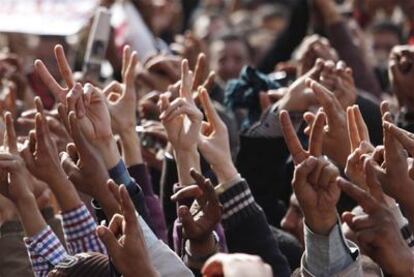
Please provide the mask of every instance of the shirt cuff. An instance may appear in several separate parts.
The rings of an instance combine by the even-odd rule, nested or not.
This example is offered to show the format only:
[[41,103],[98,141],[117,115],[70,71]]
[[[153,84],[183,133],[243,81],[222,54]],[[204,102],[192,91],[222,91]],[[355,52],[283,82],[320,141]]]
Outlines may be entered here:
[[339,222],[337,223],[330,232],[328,236],[324,236],[312,232],[306,224],[304,225],[305,233],[305,256],[304,262],[308,271],[312,273],[315,276],[331,276],[345,269],[354,262],[358,255],[357,249],[351,250],[344,237],[340,227]]
[[96,227],[96,223],[90,213],[86,206],[82,204],[80,207],[67,212],[62,213],[62,217],[64,232],[67,240],[73,240],[78,239],[90,234],[91,232],[95,232]]
[[31,237],[25,238],[24,239],[26,246],[30,253],[36,255],[40,256],[53,266],[57,265],[59,263],[67,257],[68,255],[66,251],[61,243],[48,224],[44,229],[37,234]]
[[244,181],[240,174],[238,174],[235,176],[229,181],[225,183],[220,184],[217,186],[215,188],[216,193],[219,195],[223,193],[235,185],[243,181]]
[[402,214],[398,204],[396,204],[391,207],[390,206],[390,211],[391,211],[398,225],[398,228],[401,229],[408,224],[408,220]]
[[130,176],[123,160],[121,158],[117,165],[109,170],[108,172],[111,178],[119,185],[124,184],[125,186],[129,186],[131,182],[133,182]]

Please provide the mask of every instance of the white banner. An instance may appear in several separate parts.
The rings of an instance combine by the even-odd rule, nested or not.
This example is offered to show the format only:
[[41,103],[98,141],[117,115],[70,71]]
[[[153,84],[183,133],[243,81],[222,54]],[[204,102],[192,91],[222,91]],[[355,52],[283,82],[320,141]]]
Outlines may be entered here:
[[0,0],[0,32],[4,32],[23,33],[41,35],[51,35],[64,36],[76,34],[88,23],[99,3],[99,0]]

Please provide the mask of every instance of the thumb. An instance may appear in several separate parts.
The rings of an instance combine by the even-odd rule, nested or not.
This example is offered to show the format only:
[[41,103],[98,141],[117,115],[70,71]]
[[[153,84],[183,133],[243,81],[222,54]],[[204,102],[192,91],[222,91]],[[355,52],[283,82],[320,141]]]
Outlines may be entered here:
[[78,184],[79,183],[78,181],[80,177],[79,174],[80,174],[79,170],[77,166],[68,153],[64,152],[63,152],[59,154],[60,160],[61,165],[64,171],[68,177],[74,184]]
[[109,255],[111,256],[111,258],[115,259],[120,255],[121,247],[118,241],[115,236],[107,227],[103,226],[98,226],[96,230],[97,235],[105,246]]

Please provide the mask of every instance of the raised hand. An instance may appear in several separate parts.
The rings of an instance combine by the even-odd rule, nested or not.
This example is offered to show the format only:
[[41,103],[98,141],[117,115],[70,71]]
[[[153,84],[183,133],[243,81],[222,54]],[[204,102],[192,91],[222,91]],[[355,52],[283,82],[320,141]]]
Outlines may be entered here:
[[351,153],[348,157],[345,169],[345,174],[356,184],[362,188],[366,188],[365,182],[365,178],[363,168],[364,160],[361,155],[371,154],[374,150],[374,148],[370,142],[368,130],[366,125],[359,110],[358,106],[354,105],[353,107],[347,107],[347,124],[348,128],[349,140],[351,147]]
[[143,234],[137,218],[134,206],[124,185],[120,185],[118,193],[115,183],[109,183],[112,187],[111,191],[115,192],[115,198],[119,200],[122,212],[122,215],[118,214],[114,215],[108,227],[100,226],[97,229],[97,234],[106,247],[111,260],[118,271],[125,277],[140,276],[158,276],[151,264],[146,248]]
[[62,167],[70,180],[78,190],[96,199],[101,205],[108,218],[112,217],[117,208],[109,196],[110,196],[106,183],[109,177],[106,167],[99,153],[85,137],[80,128],[78,120],[73,111],[69,115],[69,119],[70,127],[74,143],[67,146],[67,152],[60,153],[60,159]]
[[310,156],[318,157],[322,155],[323,134],[323,130],[325,122],[325,117],[324,113],[318,113],[312,125],[312,128],[310,133],[309,146],[308,150],[304,150],[293,126],[288,113],[285,111],[281,111],[279,117],[283,134],[285,141],[294,161],[295,165],[302,163],[304,160]]
[[[350,153],[350,145],[347,138],[348,136],[346,120],[346,114],[341,104],[334,94],[319,83],[312,80],[308,79],[307,84],[312,90],[326,115],[327,121],[327,125],[324,129],[324,137],[323,152],[339,166],[345,167],[347,158]],[[314,114],[306,113],[304,117],[308,123],[314,121]]]
[[307,111],[310,107],[318,104],[318,102],[315,98],[315,96],[312,92],[306,85],[306,81],[309,77],[314,80],[318,80],[322,71],[324,66],[324,62],[322,59],[318,59],[307,73],[298,78],[295,82],[291,84],[286,92],[280,100],[279,99],[278,105],[280,109],[284,109],[288,111],[295,112],[293,111],[302,112]]
[[369,162],[366,162],[365,169],[367,178],[366,182],[370,189],[370,193],[356,186],[341,178],[338,182],[341,189],[358,203],[363,209],[366,214],[357,216],[351,213],[347,212],[342,215],[342,220],[347,223],[351,230],[355,232],[358,244],[367,255],[371,258],[387,273],[393,276],[411,276],[414,274],[413,261],[413,255],[401,235],[400,231],[392,213],[386,205],[384,195],[373,167]]
[[389,67],[390,82],[394,93],[397,97],[399,104],[400,108],[405,107],[408,111],[412,111],[414,108],[414,98],[412,94],[412,90],[414,89],[414,46],[405,45],[403,46],[395,46],[390,54]]
[[322,154],[323,132],[325,118],[323,113],[318,113],[312,127],[309,144],[309,150],[305,151],[302,147],[286,111],[280,112],[280,119],[283,133],[289,150],[295,164],[295,170],[292,185],[296,196],[304,214],[305,220],[310,229],[319,234],[327,235],[336,223],[336,205],[339,199],[340,191],[336,183],[336,179],[339,175],[338,169],[332,164],[325,159],[320,157]]
[[61,166],[56,146],[52,140],[49,128],[43,110],[43,106],[39,98],[35,98],[35,102],[37,107],[38,113],[35,118],[35,131],[30,133],[28,145],[22,150],[21,155],[23,158],[29,171],[38,179],[48,184],[54,193],[63,211],[68,211],[78,207],[81,205],[81,201],[72,183],[67,179],[66,175]]
[[35,100],[36,107],[38,112],[35,117],[35,132],[31,132],[29,135],[29,145],[22,151],[22,155],[30,172],[37,178],[47,183],[56,183],[64,174],[64,173],[60,166],[57,148],[51,138],[51,134],[43,110],[43,106],[41,100],[37,97]]
[[356,88],[352,74],[352,70],[342,61],[337,62],[336,64],[332,61],[326,61],[320,76],[319,80],[321,84],[334,93],[336,97],[341,104],[344,109],[354,104],[356,99],[357,93]]
[[188,199],[196,199],[191,208],[191,209],[184,205],[179,206],[178,211],[178,219],[183,223],[184,234],[185,238],[198,242],[206,240],[211,236],[214,229],[220,221],[221,217],[222,209],[214,189],[209,179],[205,179],[200,173],[192,169],[191,171],[191,175],[197,184],[183,188],[171,197],[172,200],[179,203]]
[[115,134],[119,134],[129,130],[135,128],[136,124],[136,116],[137,96],[135,88],[135,68],[138,62],[138,57],[136,52],[131,50],[129,46],[125,46],[123,52],[122,77],[123,81],[122,85],[114,81],[102,90],[107,97],[107,102],[111,117],[112,129]]
[[385,151],[384,155],[385,159],[385,173],[383,170],[379,176],[379,177],[384,190],[387,194],[395,199],[401,206],[405,212],[411,226],[414,226],[414,206],[411,195],[414,191],[414,181],[411,176],[413,176],[413,166],[409,167],[406,153],[404,147],[412,156],[413,152],[414,140],[411,134],[404,130],[403,130],[388,122],[384,122],[384,143]]
[[201,152],[216,174],[220,183],[224,183],[232,179],[237,173],[232,161],[229,142],[228,131],[226,126],[219,116],[211,101],[207,91],[204,88],[200,90],[200,100],[208,122],[203,121],[201,129],[201,133],[198,145]]
[[73,76],[72,71],[66,58],[65,53],[61,45],[56,45],[54,49],[56,61],[62,78],[66,82],[66,87],[62,87],[55,79],[48,70],[44,64],[41,60],[36,60],[34,64],[36,72],[43,82],[49,89],[53,94],[58,102],[65,103],[66,96],[70,89],[72,89],[75,84]]
[[202,121],[203,117],[201,112],[197,107],[192,97],[192,89],[193,75],[190,70],[189,72],[188,63],[185,59],[182,63],[182,72],[180,90],[180,97],[170,103],[167,95],[165,94],[161,95],[160,100],[160,107],[162,112],[160,118],[167,131],[168,138],[176,151],[178,150],[193,151],[197,148],[197,144]]
[[207,260],[201,271],[204,277],[208,277],[223,276],[227,277],[246,276],[256,276],[269,277],[273,276],[272,269],[269,264],[265,263],[260,257],[256,256],[238,253],[232,254],[218,253]]
[[[14,127],[12,116],[9,112],[5,113],[4,120],[6,124],[6,129],[3,148],[3,151],[11,155],[6,159],[13,159],[17,161],[16,163],[20,163],[21,159],[19,155],[17,144],[17,138],[16,133]],[[42,209],[49,205],[49,202],[51,194],[50,190],[46,184],[36,179],[30,174],[24,174],[30,181],[26,185],[33,194],[36,199],[39,209]],[[7,179],[7,172],[2,167],[0,170],[2,175],[1,177],[0,190],[4,195],[4,196],[13,198],[13,191],[11,194],[9,190],[10,186],[10,183]],[[7,201],[2,201],[6,204]],[[15,201],[18,198],[14,198]],[[13,210],[8,211],[12,212]],[[4,177],[4,173],[6,174]],[[11,177],[15,175],[11,175]]]

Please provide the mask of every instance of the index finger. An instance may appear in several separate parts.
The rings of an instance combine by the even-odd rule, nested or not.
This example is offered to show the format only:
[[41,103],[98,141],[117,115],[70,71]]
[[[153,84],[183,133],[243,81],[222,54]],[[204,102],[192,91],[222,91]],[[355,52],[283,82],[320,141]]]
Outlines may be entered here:
[[201,98],[201,103],[204,110],[205,111],[208,122],[215,128],[219,126],[222,121],[212,103],[208,93],[206,89],[205,88],[201,88],[200,94]]
[[370,194],[377,200],[383,203],[384,203],[384,193],[382,189],[381,185],[375,171],[376,171],[375,166],[375,162],[370,158],[369,158],[364,161],[365,180],[367,185],[369,189]]
[[368,192],[367,192],[355,185],[347,181],[341,177],[338,177],[337,181],[339,186],[343,192],[344,192],[353,199],[362,207],[364,211],[368,214],[374,213],[377,209],[379,205],[378,204],[373,197],[370,196]]
[[192,88],[193,75],[192,73],[189,69],[188,60],[184,59],[181,64],[181,77],[180,92],[180,97],[186,98],[188,100],[192,99],[192,94],[191,96]]
[[206,57],[204,53],[200,53],[198,56],[196,65],[194,70],[194,74],[193,83],[192,89],[195,90],[201,85],[205,74],[206,68]]
[[280,113],[279,118],[283,135],[288,148],[292,156],[294,163],[297,164],[301,163],[303,161],[309,156],[303,148],[290,119],[288,112],[284,110],[283,109]]
[[38,75],[46,87],[54,94],[56,98],[58,98],[60,102],[64,101],[62,94],[64,90],[58,83],[46,67],[44,63],[40,60],[36,60],[34,64],[35,70]]
[[314,93],[317,99],[320,104],[324,109],[327,114],[328,118],[336,118],[337,116],[338,111],[341,107],[337,99],[333,93],[319,83],[313,80],[311,80],[308,84]]
[[4,117],[6,125],[5,139],[5,143],[8,148],[10,153],[15,154],[18,152],[17,143],[17,138],[15,130],[13,123],[13,119],[11,114],[10,112],[6,112]]
[[56,58],[59,71],[62,77],[65,81],[69,89],[73,87],[75,83],[71,69],[68,62],[63,48],[62,45],[59,44],[55,46],[55,56]]
[[135,207],[131,199],[125,186],[126,185],[121,185],[119,189],[121,198],[121,205],[124,218],[126,222],[125,229],[125,235],[129,234],[136,237],[142,238],[142,234],[140,228],[137,216],[136,217],[136,212]]
[[351,152],[352,152],[357,148],[358,148],[361,141],[359,137],[358,131],[355,120],[355,115],[351,107],[348,107],[347,110],[347,120],[348,134],[351,147]]
[[357,129],[358,131],[359,138],[362,142],[362,140],[369,142],[370,142],[369,134],[367,126],[361,113],[358,105],[354,105],[352,108],[354,115],[355,120]]
[[309,146],[309,154],[315,157],[318,157],[322,155],[323,139],[323,134],[325,123],[325,116],[323,112],[319,112],[316,117],[316,118],[313,123],[310,135]]
[[403,146],[410,154],[412,156],[414,156],[414,134],[408,132],[398,127],[393,124],[386,122],[384,122],[384,128],[388,130]]

